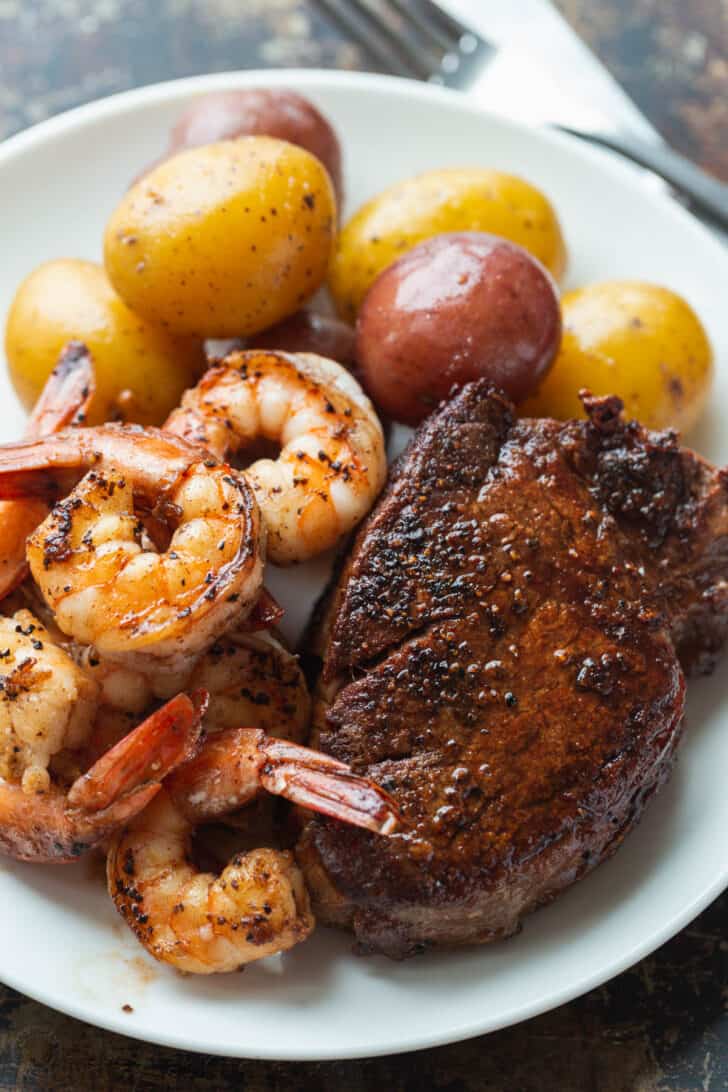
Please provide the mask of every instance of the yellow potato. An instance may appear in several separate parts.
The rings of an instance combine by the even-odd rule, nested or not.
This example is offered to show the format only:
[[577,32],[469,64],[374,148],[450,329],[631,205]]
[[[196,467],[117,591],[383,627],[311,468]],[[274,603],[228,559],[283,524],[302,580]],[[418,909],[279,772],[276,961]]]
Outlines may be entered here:
[[541,261],[558,280],[566,267],[566,248],[556,213],[544,194],[524,180],[495,170],[480,168],[455,168],[431,171],[396,184],[362,206],[342,230],[330,273],[329,286],[340,316],[353,322],[366,292],[377,275],[413,246],[432,236],[452,231],[481,231],[501,236],[522,246]]
[[700,415],[710,389],[713,369],[712,350],[705,331],[697,315],[683,298],[664,287],[635,281],[614,281],[594,284],[566,294],[562,299],[563,329],[561,349],[549,373],[537,391],[518,408],[523,416],[548,416],[564,419],[585,415],[577,392],[583,387],[598,395],[617,394],[624,400],[626,414],[655,429],[673,427],[686,433]]
[[105,233],[104,258],[111,284],[133,310],[173,331],[207,337],[247,336],[261,331],[297,310],[317,289],[326,275],[333,247],[336,217],[335,199],[330,178],[319,160],[302,148],[270,137],[251,136],[189,149],[163,162],[129,190],[109,220]]
[[160,424],[178,401],[183,390],[194,383],[206,364],[200,342],[175,337],[133,314],[112,289],[102,266],[88,261],[63,259],[42,264],[21,283],[10,308],[5,333],[5,348],[11,379],[23,404],[29,409],[36,400],[64,345],[71,339],[81,339],[92,352],[96,374],[96,391],[89,413],[90,425],[114,418],[148,424]]

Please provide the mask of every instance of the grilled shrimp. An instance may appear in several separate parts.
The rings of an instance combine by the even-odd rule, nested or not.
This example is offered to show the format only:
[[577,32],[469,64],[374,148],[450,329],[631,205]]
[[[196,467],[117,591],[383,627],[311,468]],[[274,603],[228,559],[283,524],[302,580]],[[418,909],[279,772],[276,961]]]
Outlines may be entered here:
[[[152,658],[146,667],[139,666],[131,667],[99,655],[95,646],[80,645],[70,642],[67,647],[70,655],[83,671],[99,688],[101,704],[105,709],[132,717],[147,712],[154,702],[158,687],[156,662]],[[188,671],[179,671],[179,691],[186,689]]]
[[219,876],[198,871],[191,862],[191,841],[194,827],[176,807],[164,789],[152,803],[112,844],[107,861],[107,886],[115,906],[145,948],[157,959],[187,973],[208,974],[238,970],[243,964],[289,949],[309,936],[315,924],[303,879],[291,853],[260,848],[235,855]]
[[50,787],[49,765],[52,758],[64,749],[78,749],[87,742],[93,730],[99,702],[99,690],[96,683],[79,668],[65,651],[56,645],[46,628],[27,610],[19,610],[11,617],[0,617],[0,776],[7,781],[18,783],[25,793],[47,792]]
[[[63,351],[56,367],[49,377],[28,421],[25,436],[30,439],[49,435],[71,424],[82,424],[93,392],[93,368],[87,348],[81,342],[70,342]],[[47,505],[36,497],[0,502],[0,600],[12,592],[27,576],[26,539],[45,518],[48,512]]]
[[185,695],[179,695],[157,711],[106,753],[67,789],[53,780],[41,791],[27,791],[22,784],[8,780],[0,781],[0,852],[24,861],[51,863],[71,861],[104,842],[146,807],[160,790],[162,779],[180,763],[190,758],[199,742],[201,709]]
[[335,362],[313,354],[252,350],[232,353],[206,373],[195,388],[187,391],[163,428],[203,446],[221,458],[245,450],[261,440],[281,444],[278,459],[260,458],[245,470],[260,505],[268,530],[268,555],[275,563],[284,564],[305,560],[330,548],[368,513],[386,478],[386,455],[382,428],[372,405],[350,373]]
[[343,763],[286,741],[273,739],[254,729],[224,730],[205,742],[199,755],[173,773],[155,801],[112,841],[107,862],[108,888],[113,901],[142,944],[157,959],[185,972],[205,974],[235,970],[251,961],[291,948],[310,934],[315,925],[303,879],[290,852],[262,848],[236,854],[219,875],[198,872],[191,862],[191,840],[195,825],[251,800],[262,789],[384,835],[395,831],[398,815],[386,793],[370,782],[355,776]]
[[177,438],[153,429],[109,425],[60,433],[48,439],[0,448],[0,496],[63,493],[77,483],[28,540],[28,558],[33,576],[53,614],[58,627],[76,642],[94,646],[101,656],[135,669],[155,669],[158,696],[167,696],[178,688],[174,677],[251,609],[262,588],[264,540],[257,503],[244,476]]
[[380,834],[392,834],[398,825],[397,812],[391,797],[373,782],[353,774],[349,766],[329,756],[290,741],[269,736],[262,730],[244,727],[226,729],[206,739],[197,754],[168,778],[166,788],[178,809],[190,820],[199,822],[224,815],[243,807],[264,791],[287,799],[294,803]]
[[205,731],[209,735],[244,724],[295,741],[301,741],[306,734],[310,716],[310,697],[297,657],[286,648],[277,637],[268,632],[252,634],[233,632],[219,639],[197,663],[185,688],[202,689],[209,694],[209,704],[204,723]]
[[[298,660],[273,633],[235,631],[220,638],[201,656],[191,660],[187,670],[179,673],[177,680],[182,690],[204,690],[210,697],[203,724],[207,734],[244,724],[276,733],[285,738],[301,741],[305,735],[310,717],[310,697]],[[70,645],[69,650],[75,661],[98,688],[102,705],[109,721],[111,711],[132,718],[148,710],[154,699],[156,669],[153,662],[145,671],[139,666],[133,669],[101,657],[94,647]],[[116,717],[118,728],[105,724],[100,730],[105,736],[123,729],[123,719]]]

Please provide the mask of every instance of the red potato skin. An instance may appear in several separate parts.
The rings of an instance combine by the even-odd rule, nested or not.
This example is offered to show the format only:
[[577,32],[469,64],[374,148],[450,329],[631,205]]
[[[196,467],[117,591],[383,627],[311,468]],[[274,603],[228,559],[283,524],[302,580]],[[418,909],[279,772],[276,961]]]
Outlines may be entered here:
[[541,264],[520,247],[501,238],[476,231],[439,234],[417,246],[385,270],[371,286],[358,316],[356,354],[368,394],[385,414],[405,424],[416,425],[455,387],[472,380],[487,377],[517,403],[536,388],[558,352],[561,330],[559,298],[555,282]]
[[308,310],[301,310],[283,321],[248,339],[248,347],[282,350],[289,352],[311,352],[338,362],[356,375],[356,336],[353,328],[341,320]]
[[322,162],[330,175],[339,204],[342,196],[342,173],[341,150],[337,136],[329,122],[308,100],[294,92],[281,89],[250,89],[209,94],[195,101],[181,116],[171,132],[168,154],[172,155],[184,149],[247,135],[271,136],[305,148]]

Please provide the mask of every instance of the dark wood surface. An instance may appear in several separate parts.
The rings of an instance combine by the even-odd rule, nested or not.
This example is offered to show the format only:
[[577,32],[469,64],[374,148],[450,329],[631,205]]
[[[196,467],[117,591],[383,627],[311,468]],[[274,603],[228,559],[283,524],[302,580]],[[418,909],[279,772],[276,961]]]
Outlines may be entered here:
[[[191,1055],[133,1042],[83,1025],[0,987],[0,1088],[78,1092],[129,1089],[260,1092],[281,1089],[321,1092],[332,1090],[402,1092],[437,1089],[447,1092],[724,1092],[728,1087],[728,895],[722,897],[687,929],[651,957],[598,990],[551,1013],[491,1036],[418,1054],[350,1063],[297,1064],[242,1062]],[[72,105],[139,84],[201,72],[253,66],[307,65],[364,68],[364,58],[325,24],[306,0],[0,0],[0,138]],[[559,6],[655,124],[674,145],[717,174],[728,179],[728,4],[721,0],[560,0]]]

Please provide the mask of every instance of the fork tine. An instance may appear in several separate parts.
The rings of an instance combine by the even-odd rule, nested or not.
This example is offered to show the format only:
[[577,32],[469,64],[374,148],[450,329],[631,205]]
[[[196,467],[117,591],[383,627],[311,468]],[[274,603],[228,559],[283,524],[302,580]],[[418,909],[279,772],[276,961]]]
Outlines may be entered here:
[[[422,20],[437,23],[448,40],[448,49],[439,59],[438,69],[431,74],[429,82],[464,90],[471,86],[472,82],[497,53],[497,48],[449,13],[433,0],[414,0]],[[402,0],[388,0],[399,9]],[[428,12],[427,19],[424,18],[424,11]]]
[[397,38],[383,20],[359,0],[313,0],[320,10],[334,23],[341,27],[350,40],[356,41],[385,72],[393,72],[397,75],[404,75],[416,80],[427,80],[430,70],[407,44]]
[[[444,11],[432,0],[417,0],[417,14],[410,3],[403,0],[384,0],[400,24],[391,25],[380,11],[373,8],[368,0],[312,0],[325,17],[342,29],[348,38],[360,46],[382,71],[461,89],[467,88],[495,53],[495,48]],[[423,45],[420,49],[408,41],[404,34],[411,30]]]
[[457,49],[459,37],[446,34],[441,27],[434,22],[430,16],[426,16],[419,8],[415,8],[407,4],[402,0],[388,0],[389,4],[399,15],[402,21],[414,27],[420,36],[443,53],[447,53]]
[[418,7],[427,10],[431,19],[440,27],[442,32],[449,37],[448,50],[456,49],[462,38],[469,35],[473,37],[473,32],[449,13],[432,0],[418,0]]
[[[416,48],[410,45],[402,35],[398,34],[380,13],[363,0],[348,0],[348,6],[354,8],[361,18],[365,22],[386,42],[388,47],[398,55],[419,79],[427,80],[433,68],[433,57],[427,61],[423,61]],[[439,58],[434,58],[434,64],[438,64]]]
[[324,17],[344,32],[348,41],[352,41],[362,48],[378,68],[385,72],[391,72],[395,75],[414,76],[413,72],[403,64],[392,50],[382,47],[380,41],[371,34],[353,15],[334,0],[311,0]]

